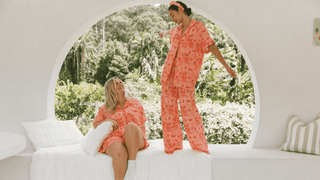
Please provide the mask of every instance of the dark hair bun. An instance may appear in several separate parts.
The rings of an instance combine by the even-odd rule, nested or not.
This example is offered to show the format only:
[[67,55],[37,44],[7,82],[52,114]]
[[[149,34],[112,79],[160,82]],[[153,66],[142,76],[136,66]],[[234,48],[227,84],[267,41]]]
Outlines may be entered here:
[[191,8],[187,8],[186,10],[185,8],[185,12],[189,17],[192,13],[192,12]]

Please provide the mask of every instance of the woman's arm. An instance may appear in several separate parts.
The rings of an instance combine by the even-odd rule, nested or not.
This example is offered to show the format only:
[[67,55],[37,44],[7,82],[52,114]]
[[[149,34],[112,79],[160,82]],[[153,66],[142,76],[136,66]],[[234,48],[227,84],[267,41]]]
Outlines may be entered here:
[[95,129],[101,124],[105,122],[109,121],[113,123],[113,130],[117,129],[118,127],[118,122],[114,120],[110,119],[106,119],[106,120],[98,122],[94,124],[93,125],[94,129]]
[[220,62],[226,69],[228,73],[233,77],[231,78],[235,78],[236,76],[236,74],[234,70],[229,67],[226,63],[219,50],[214,44],[209,45],[208,47],[210,51]]
[[158,34],[160,37],[164,37],[171,34],[171,29],[165,32],[161,32]]

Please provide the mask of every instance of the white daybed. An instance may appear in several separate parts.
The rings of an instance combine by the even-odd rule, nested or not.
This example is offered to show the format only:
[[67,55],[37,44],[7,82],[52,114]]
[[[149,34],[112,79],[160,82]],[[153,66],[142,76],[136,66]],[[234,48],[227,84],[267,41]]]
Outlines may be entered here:
[[[176,152],[171,155],[164,153],[162,139],[149,141],[150,147],[143,151],[138,152],[137,161],[136,180],[236,180],[310,180],[320,180],[320,156],[298,153],[281,151],[280,149],[258,149],[252,148],[247,145],[209,145],[210,156],[204,153],[191,150],[189,143],[184,140],[184,149]],[[21,153],[10,158],[0,161],[0,179],[17,180],[91,180],[113,180],[112,158],[103,154],[89,155],[86,150],[82,147],[81,142],[84,138],[73,133],[72,137],[78,143],[60,145],[66,142],[64,141],[58,142],[59,138],[52,142],[50,147],[40,148],[34,144],[36,151],[30,154],[25,154]],[[76,128],[60,128],[58,132],[62,129],[72,129],[75,131],[80,131]],[[19,175],[19,169],[23,174]],[[47,127],[42,124],[41,127]],[[15,162],[20,162],[20,164],[14,163]],[[318,131],[320,135],[320,127]]]
[[[30,166],[30,180],[113,180],[114,176],[111,157],[105,154],[97,153],[102,142],[109,133],[112,132],[112,126],[110,122],[104,123],[94,130],[92,128],[84,137],[80,132],[73,121],[44,120],[36,122],[26,122],[22,123],[28,134],[36,150],[32,155]],[[149,141],[150,145],[146,150],[138,152],[136,163],[136,169],[135,180],[159,180],[163,179],[168,180],[192,180],[196,179],[207,180],[212,180],[212,165],[211,156],[205,153],[194,151],[189,147],[189,149],[178,151],[170,155],[164,152],[163,139]],[[184,147],[188,147],[188,142],[184,142]]]
[[[188,142],[184,142],[184,149],[176,152],[172,155],[164,154],[162,139],[158,140],[151,140],[149,148],[138,153],[137,160],[136,180],[302,180],[320,180],[320,156],[281,151],[280,149],[257,149],[251,148],[245,145],[209,145],[210,157],[209,155],[191,150],[190,146]],[[87,154],[79,143],[74,145],[62,146],[42,149],[33,153],[30,165],[30,180],[104,180],[114,180],[112,165],[112,158],[106,155],[98,154],[94,157]]]
[[[30,180],[114,180],[112,164],[112,158],[107,155],[98,153],[94,157],[89,155],[80,144],[75,144],[73,145],[61,146],[39,149],[32,156],[32,160],[30,166]],[[211,156],[207,155],[206,153],[198,152],[188,149],[177,151],[171,155],[164,153],[162,139],[149,141],[150,145],[146,150],[138,152],[136,163],[136,169],[135,180],[193,180],[197,179],[206,180],[212,180],[212,167]],[[185,142],[186,147],[188,142]]]

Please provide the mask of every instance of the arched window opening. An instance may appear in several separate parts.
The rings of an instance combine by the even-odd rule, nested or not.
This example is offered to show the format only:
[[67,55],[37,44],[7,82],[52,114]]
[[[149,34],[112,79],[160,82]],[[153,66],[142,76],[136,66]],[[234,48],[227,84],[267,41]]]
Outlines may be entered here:
[[[86,134],[92,126],[96,110],[95,106],[104,102],[104,84],[107,79],[116,76],[125,82],[126,87],[132,97],[139,99],[143,105],[148,119],[146,126],[147,137],[149,140],[162,138],[161,115],[161,88],[160,79],[163,67],[170,45],[169,36],[161,39],[157,33],[176,27],[168,15],[168,5],[161,5],[149,4],[130,7],[114,13],[102,19],[86,31],[74,44],[68,53],[61,67],[55,93],[55,108],[56,118],[60,120],[74,119],[82,133]],[[237,72],[237,77],[232,79],[217,59],[210,53],[205,55],[199,78],[195,87],[197,105],[203,120],[207,142],[211,144],[243,144],[247,143],[251,132],[255,107],[254,89],[249,70],[245,60],[238,47],[228,35],[214,23],[193,11],[191,18],[200,21],[205,24],[209,33],[226,61]],[[184,134],[184,141],[187,139],[181,119],[181,124]]]

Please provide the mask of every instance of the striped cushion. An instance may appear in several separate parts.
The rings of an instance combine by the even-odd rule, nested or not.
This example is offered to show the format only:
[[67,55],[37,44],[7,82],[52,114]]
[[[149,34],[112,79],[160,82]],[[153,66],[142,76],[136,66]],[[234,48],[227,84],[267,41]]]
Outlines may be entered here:
[[290,115],[287,131],[287,138],[285,143],[281,146],[281,150],[288,151],[299,152],[311,154],[320,154],[319,144],[320,134],[320,114],[319,114],[316,120],[307,125],[306,125],[298,118],[294,115]]

